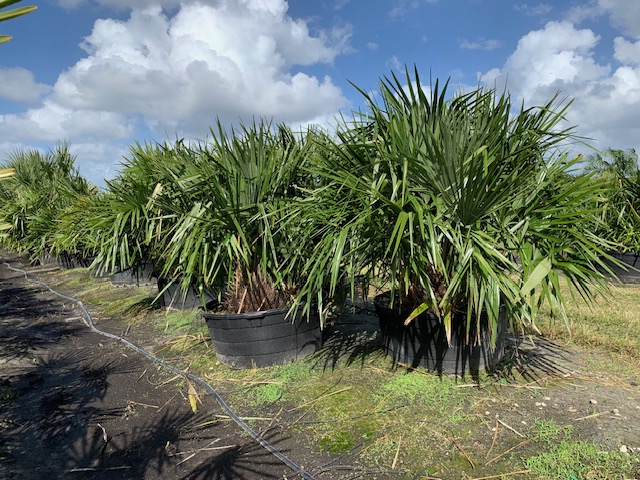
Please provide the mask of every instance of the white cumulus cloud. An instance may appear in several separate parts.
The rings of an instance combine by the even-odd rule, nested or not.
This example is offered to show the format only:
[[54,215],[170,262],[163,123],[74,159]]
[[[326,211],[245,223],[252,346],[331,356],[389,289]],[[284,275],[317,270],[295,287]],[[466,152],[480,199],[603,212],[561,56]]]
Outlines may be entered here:
[[502,68],[493,69],[481,75],[481,81],[501,89],[506,85],[511,94],[519,100],[523,99],[527,105],[538,105],[549,100],[556,92],[574,100],[568,112],[568,123],[577,126],[577,133],[592,138],[594,145],[600,148],[612,147],[617,148],[639,147],[640,134],[640,51],[637,43],[632,43],[620,38],[615,40],[616,59],[623,64],[614,70],[610,64],[602,65],[595,60],[595,49],[600,39],[592,30],[576,28],[571,22],[548,22],[543,29],[530,32],[521,38],[516,48]]
[[329,76],[306,73],[306,68],[319,64],[331,65],[335,58],[350,51],[351,28],[347,25],[323,30],[312,29],[306,20],[290,17],[287,0],[185,0],[138,0],[134,2],[117,0],[58,0],[59,5],[68,8],[82,8],[93,2],[107,7],[131,9],[126,19],[104,18],[96,20],[91,33],[80,43],[86,55],[60,74],[53,86],[38,85],[29,71],[22,69],[0,69],[0,98],[21,101],[39,102],[24,112],[0,115],[0,144],[20,145],[24,142],[55,142],[68,140],[83,159],[79,168],[95,181],[97,175],[113,176],[122,146],[114,150],[110,145],[131,141],[140,132],[149,132],[156,139],[183,137],[197,139],[205,138],[217,117],[227,124],[263,117],[295,125],[306,125],[314,121],[326,124],[348,101]]
[[608,16],[613,26],[620,29],[625,34],[640,38],[640,2],[633,0],[591,0],[584,4],[573,7],[569,12],[567,19],[575,23],[579,23],[586,19],[591,19],[600,17],[604,15]]
[[198,3],[183,5],[175,16],[169,18],[159,6],[133,10],[126,21],[107,19],[97,21],[83,45],[88,55],[60,76],[54,87],[53,97],[57,103],[71,109],[84,110],[106,110],[130,115],[139,113],[150,126],[160,130],[174,129],[196,134],[205,131],[216,115],[227,121],[250,116],[268,116],[278,121],[298,122],[335,112],[347,101],[329,77],[319,78],[300,71],[294,72],[294,67],[331,62],[348,48],[349,28],[311,34],[306,22],[288,17],[286,1],[241,0],[233,2],[217,2],[215,6]]
[[32,140],[50,142],[54,142],[66,140],[77,141],[90,139],[107,141],[126,138],[132,134],[134,129],[133,121],[120,114],[106,111],[82,110],[73,110],[46,100],[43,105],[37,108],[30,109],[23,113],[0,115],[0,124],[1,136],[3,140],[9,139],[13,141],[27,141]]
[[631,42],[622,37],[616,37],[614,41],[614,58],[620,62],[626,64],[640,65],[640,40],[636,42]]
[[51,88],[44,84],[37,83],[32,72],[23,68],[18,67],[16,68],[0,68],[0,98],[21,102],[35,102],[45,93]]
[[490,84],[494,82],[501,88],[507,81],[510,91],[529,101],[540,101],[557,90],[565,90],[569,94],[579,87],[583,88],[592,82],[600,80],[609,73],[610,67],[597,64],[593,57],[593,49],[600,38],[589,29],[577,29],[569,22],[549,22],[543,29],[530,32],[520,39],[515,50],[510,56],[502,69],[493,69],[482,76],[483,81]]

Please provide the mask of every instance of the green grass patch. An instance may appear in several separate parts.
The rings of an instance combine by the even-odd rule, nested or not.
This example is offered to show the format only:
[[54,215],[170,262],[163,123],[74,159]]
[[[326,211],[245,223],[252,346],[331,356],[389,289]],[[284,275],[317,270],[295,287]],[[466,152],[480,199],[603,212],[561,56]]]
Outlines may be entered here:
[[554,480],[559,479],[573,479],[577,480],[596,479],[628,479],[632,471],[633,463],[630,457],[619,453],[610,453],[602,450],[593,444],[585,442],[561,441],[545,452],[525,460],[525,466],[535,478]]
[[106,278],[95,278],[87,268],[71,269],[53,272],[43,276],[42,280],[49,284],[54,288],[63,291],[93,308],[102,316],[126,318],[133,320],[143,317],[148,313],[158,309],[158,305],[152,303],[156,294],[152,287],[113,287]]
[[168,334],[174,334],[192,331],[193,328],[199,313],[197,310],[186,310],[182,311],[172,311],[164,314],[162,318],[164,325],[163,333]]
[[571,436],[573,429],[571,425],[561,427],[552,419],[538,419],[530,428],[531,432],[537,437],[538,441],[550,445],[557,443],[560,440],[568,440]]
[[330,453],[342,453],[351,450],[355,445],[355,441],[353,437],[353,433],[350,431],[344,431],[342,430],[329,433],[320,439],[318,443],[321,449]]
[[283,389],[281,384],[271,383],[259,385],[251,390],[253,403],[257,405],[273,404],[279,401],[282,397],[283,393]]
[[384,399],[394,404],[418,402],[441,415],[450,415],[462,407],[464,400],[464,392],[458,388],[455,380],[445,376],[441,377],[436,375],[420,371],[410,371],[395,375],[381,387],[381,392],[377,393],[377,398]]
[[570,479],[574,480],[599,479],[624,479],[629,478],[633,468],[633,462],[630,456],[618,452],[611,453],[592,443],[572,440],[572,426],[559,427],[553,420],[540,420],[531,426],[531,431],[537,438],[538,443],[544,444],[545,451],[528,458],[523,462],[526,468],[533,477],[543,479]]

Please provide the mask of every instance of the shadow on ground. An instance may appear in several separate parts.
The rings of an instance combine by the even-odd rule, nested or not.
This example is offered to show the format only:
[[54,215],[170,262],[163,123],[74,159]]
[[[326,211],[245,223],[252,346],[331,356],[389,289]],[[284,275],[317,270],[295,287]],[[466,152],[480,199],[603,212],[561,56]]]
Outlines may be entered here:
[[534,382],[543,378],[567,376],[576,372],[578,363],[574,355],[570,350],[542,337],[524,339],[520,337],[511,336],[506,349],[505,357],[494,373],[495,376],[510,379],[517,375],[526,380]]
[[[0,262],[0,478],[25,480],[54,478],[101,479],[228,479],[249,480],[279,478],[292,473],[283,463],[239,430],[234,424],[211,415],[221,411],[211,398],[205,398],[196,414],[190,408],[184,382],[170,377],[147,359],[113,341],[90,332],[72,305],[26,283],[20,274],[8,271]],[[266,440],[285,453],[295,442],[283,435],[274,433]]]
[[386,356],[379,327],[377,316],[361,309],[352,311],[346,311],[338,317],[330,324],[326,326],[323,332],[324,341],[322,347],[314,354],[315,366],[320,368],[332,370],[345,361],[347,365],[357,364],[364,365],[368,358]]

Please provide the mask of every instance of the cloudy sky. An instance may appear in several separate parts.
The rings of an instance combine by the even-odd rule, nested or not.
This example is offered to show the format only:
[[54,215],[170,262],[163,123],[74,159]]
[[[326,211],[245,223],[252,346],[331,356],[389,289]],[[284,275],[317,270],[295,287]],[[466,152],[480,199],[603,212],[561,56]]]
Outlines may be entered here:
[[558,92],[574,100],[568,120],[598,148],[640,148],[640,0],[551,0],[541,3],[512,0],[114,0],[24,0],[20,5],[37,4],[37,12],[0,24],[0,33],[14,35],[14,40],[0,46],[0,162],[15,149],[30,147],[46,150],[66,140],[78,157],[77,164],[84,176],[103,186],[103,178],[114,178],[129,145],[136,141],[170,141],[177,138],[204,139],[217,117],[229,125],[261,116],[296,126],[314,123],[328,126],[340,111],[347,115],[362,103],[351,82],[366,90],[375,89],[379,78],[416,63],[423,79],[449,79],[462,88],[483,84],[508,88],[516,104],[539,105]]

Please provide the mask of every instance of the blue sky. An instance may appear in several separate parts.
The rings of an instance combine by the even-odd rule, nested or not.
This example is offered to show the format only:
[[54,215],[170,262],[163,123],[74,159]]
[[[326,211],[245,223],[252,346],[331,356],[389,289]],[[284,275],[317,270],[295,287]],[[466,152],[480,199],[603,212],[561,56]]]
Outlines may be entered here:
[[480,84],[507,88],[517,104],[540,105],[557,91],[574,100],[567,119],[598,148],[640,148],[640,0],[552,0],[543,3],[502,0],[186,0],[24,0],[20,5],[37,4],[37,12],[0,24],[0,33],[14,35],[14,40],[0,47],[0,160],[16,149],[33,147],[46,150],[66,140],[77,155],[77,166],[89,180],[104,186],[103,179],[114,177],[132,142],[205,138],[216,117],[229,125],[261,116],[296,126],[310,124],[331,125],[337,113],[347,114],[361,105],[360,97],[349,81],[366,90],[374,90],[380,77],[416,64],[424,80],[450,78],[455,87],[472,88]]

